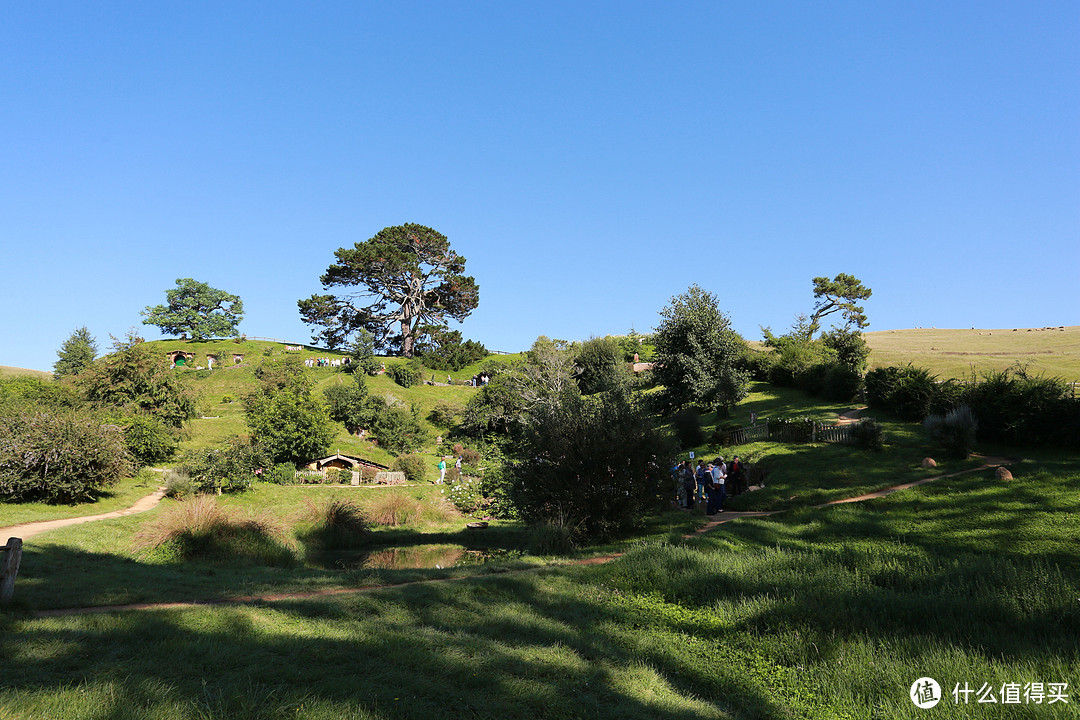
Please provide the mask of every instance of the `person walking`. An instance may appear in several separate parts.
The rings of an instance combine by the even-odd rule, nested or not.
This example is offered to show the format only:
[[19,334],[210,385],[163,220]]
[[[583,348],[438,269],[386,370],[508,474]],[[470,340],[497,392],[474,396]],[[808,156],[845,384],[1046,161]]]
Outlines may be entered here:
[[444,458],[440,458],[438,466],[440,473],[439,483],[442,484],[444,481],[447,466]]
[[706,497],[705,488],[709,481],[707,474],[707,469],[703,460],[699,460],[695,473],[696,481],[696,502],[704,502]]

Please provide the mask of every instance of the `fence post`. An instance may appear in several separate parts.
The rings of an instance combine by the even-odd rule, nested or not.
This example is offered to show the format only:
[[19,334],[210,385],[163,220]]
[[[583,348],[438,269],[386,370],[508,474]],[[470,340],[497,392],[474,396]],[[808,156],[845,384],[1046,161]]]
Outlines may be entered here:
[[17,576],[21,560],[22,548],[22,538],[8,538],[7,545],[0,549],[5,551],[0,559],[0,603],[10,602],[13,594],[15,581]]

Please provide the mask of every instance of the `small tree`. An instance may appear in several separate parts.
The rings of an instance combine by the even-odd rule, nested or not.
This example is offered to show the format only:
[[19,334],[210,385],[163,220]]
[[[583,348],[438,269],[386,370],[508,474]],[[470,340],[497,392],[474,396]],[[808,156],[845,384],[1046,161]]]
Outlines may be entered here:
[[243,318],[243,305],[239,297],[214,288],[205,283],[189,278],[176,279],[177,288],[166,290],[167,305],[147,306],[142,313],[146,318],[142,324],[158,326],[164,334],[177,335],[183,340],[190,334],[192,340],[202,340],[217,337],[234,337],[238,335],[237,326]]
[[370,427],[377,410],[368,394],[367,389],[363,376],[358,375],[356,383],[333,385],[323,390],[331,419],[344,424],[348,432],[355,434],[359,429]]
[[77,375],[91,365],[97,356],[98,349],[95,338],[91,335],[87,328],[83,326],[73,332],[57,352],[58,359],[54,365],[54,378],[59,379],[63,377]]
[[657,399],[664,409],[677,409],[690,404],[728,409],[748,394],[749,375],[737,365],[746,345],[740,336],[731,329],[729,319],[719,310],[717,297],[694,284],[684,293],[674,297],[661,312],[662,321],[653,337],[656,353],[656,363],[653,371],[655,380],[662,386]]
[[670,490],[670,475],[666,469],[671,455],[669,442],[653,427],[650,415],[634,402],[628,392],[622,389],[586,397],[573,393],[564,393],[559,402],[537,404],[526,433],[523,456],[529,460],[513,465],[511,499],[523,518],[530,523],[562,522],[591,537],[615,536],[629,531],[651,510],[660,506]]
[[322,456],[329,448],[335,434],[325,405],[313,395],[311,383],[297,357],[288,357],[264,363],[260,378],[262,387],[244,399],[245,414],[254,439],[273,463],[290,462],[297,464]]
[[356,333],[354,341],[349,350],[350,363],[346,367],[347,372],[358,373],[366,375],[375,375],[380,368],[380,364],[375,355],[375,342],[372,333],[361,327]]
[[597,338],[593,337],[576,347],[575,360],[576,381],[582,394],[591,394],[615,388],[622,382],[629,378],[623,358],[623,350],[618,341],[611,337]]

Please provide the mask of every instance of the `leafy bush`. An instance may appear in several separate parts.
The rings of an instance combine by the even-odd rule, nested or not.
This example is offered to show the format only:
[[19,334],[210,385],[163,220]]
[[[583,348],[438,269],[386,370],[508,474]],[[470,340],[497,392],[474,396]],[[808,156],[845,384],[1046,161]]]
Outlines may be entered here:
[[676,436],[684,448],[697,447],[705,441],[705,437],[700,414],[694,408],[685,408],[676,412],[673,418],[673,424]]
[[462,342],[460,331],[438,330],[430,336],[430,341],[421,345],[418,349],[420,359],[425,367],[435,370],[456,372],[471,364],[481,361],[491,353],[481,343],[471,340]]
[[385,407],[378,412],[372,426],[372,432],[380,446],[390,452],[400,454],[419,447],[423,444],[427,437],[426,432],[421,424],[417,407],[413,405],[411,409],[400,407]]
[[144,525],[135,537],[136,549],[148,551],[157,558],[180,562],[197,559],[210,560],[227,560],[244,559],[261,564],[282,567],[293,565],[296,557],[285,527],[272,516],[230,514],[219,508],[214,497],[206,495],[197,495],[165,510],[154,520]]
[[233,396],[228,394],[224,394],[220,403],[225,404],[230,404],[234,402]]
[[133,465],[120,427],[104,423],[92,414],[82,411],[39,409],[0,416],[0,499],[16,501],[40,500],[52,503],[70,503],[89,500],[130,472]]
[[413,453],[401,455],[396,458],[392,465],[392,470],[405,473],[406,477],[409,482],[416,483],[424,482],[426,474],[426,467],[427,463],[421,455]]
[[176,373],[170,370],[161,357],[141,345],[141,338],[131,337],[127,343],[117,341],[117,351],[98,360],[75,377],[77,385],[82,388],[88,399],[100,407],[116,408],[128,415],[153,415],[169,426],[179,428],[186,421],[196,416],[196,405],[193,393],[184,385]]
[[884,449],[885,442],[883,426],[875,420],[871,418],[862,418],[852,429],[852,435],[856,446],[864,450],[879,451]]
[[167,469],[163,476],[163,480],[165,488],[165,496],[179,500],[185,499],[194,495],[197,489],[196,485],[187,474],[171,469]]
[[342,484],[347,485],[351,484],[352,472],[350,469],[340,468],[334,468],[332,467],[325,470],[326,484]]
[[420,373],[417,369],[406,364],[397,363],[388,365],[386,373],[395,383],[404,388],[408,388],[421,381],[421,377]]
[[541,523],[562,517],[572,526],[580,525],[584,537],[614,536],[629,531],[650,511],[660,506],[670,491],[670,476],[667,470],[672,449],[664,436],[652,425],[651,416],[622,390],[587,396],[567,393],[556,403],[537,404],[523,441],[522,456],[530,460],[511,465],[511,498],[520,515],[529,523]]
[[345,425],[348,432],[355,433],[362,428],[366,428],[370,426],[377,411],[377,403],[370,398],[362,376],[357,376],[357,383],[335,385],[325,388],[323,392],[326,399],[330,418]]
[[950,410],[944,415],[930,415],[925,418],[923,424],[925,429],[931,440],[938,443],[951,454],[957,457],[965,457],[973,450],[976,437],[977,421],[969,406],[959,406]]
[[592,338],[577,346],[577,351],[574,357],[577,383],[582,394],[589,394],[612,389],[627,379],[627,371],[623,356],[623,349],[613,337]]
[[274,462],[291,462],[299,464],[321,456],[327,451],[335,434],[326,407],[313,396],[311,382],[298,358],[289,356],[277,361],[265,362],[259,369],[260,389],[244,399],[245,415],[253,436],[270,460]]
[[221,446],[195,450],[186,454],[179,469],[191,477],[200,492],[230,492],[247,490],[256,476],[255,471],[268,464],[263,451],[249,441],[236,437]]
[[371,532],[368,521],[362,509],[354,501],[332,497],[320,502],[306,501],[308,516],[308,524],[297,534],[305,544],[324,550],[353,548],[364,545],[370,540]]
[[935,376],[926,369],[910,365],[881,368],[870,371],[865,378],[867,397],[869,404],[889,411],[908,421],[920,421],[930,412],[930,408],[937,402],[939,391]]
[[296,468],[292,463],[277,463],[267,470],[261,475],[261,479],[266,482],[282,485],[292,485],[298,483]]
[[172,457],[179,445],[177,432],[156,417],[144,415],[118,417],[115,422],[123,428],[127,446],[137,464],[150,465]]
[[448,428],[455,424],[464,412],[465,408],[461,404],[449,401],[438,401],[428,415],[428,419],[434,424],[444,428]]

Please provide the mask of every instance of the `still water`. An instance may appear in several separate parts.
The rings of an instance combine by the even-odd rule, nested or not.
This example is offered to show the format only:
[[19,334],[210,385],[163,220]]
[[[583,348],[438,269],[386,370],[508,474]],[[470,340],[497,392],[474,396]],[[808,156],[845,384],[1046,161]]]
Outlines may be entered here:
[[312,560],[321,567],[346,570],[367,569],[431,569],[450,568],[471,565],[479,565],[495,560],[506,560],[521,555],[518,551],[469,549],[458,545],[442,544],[325,552]]

